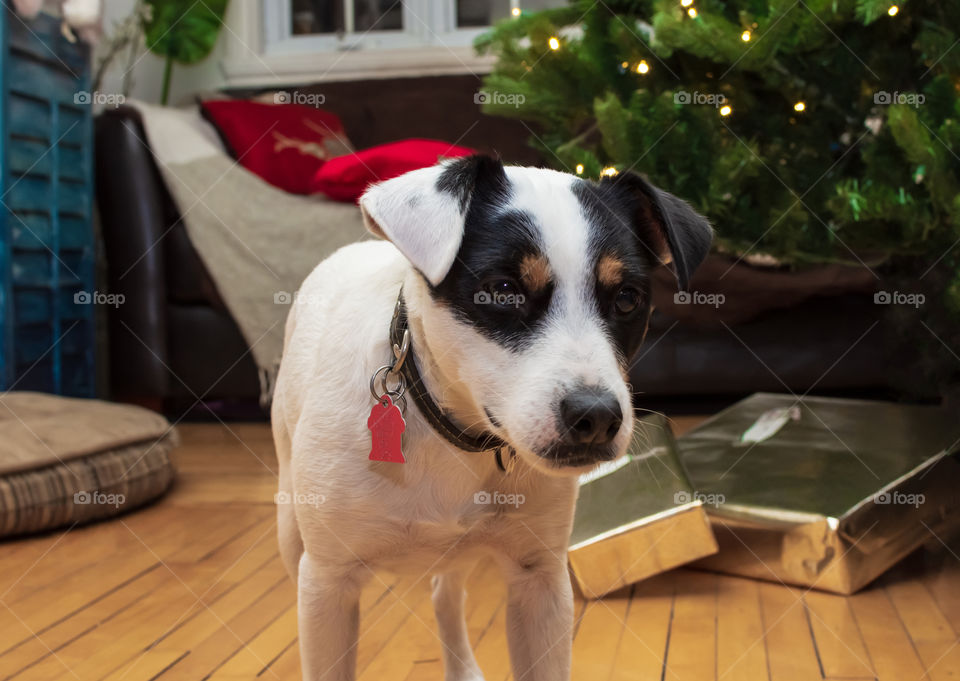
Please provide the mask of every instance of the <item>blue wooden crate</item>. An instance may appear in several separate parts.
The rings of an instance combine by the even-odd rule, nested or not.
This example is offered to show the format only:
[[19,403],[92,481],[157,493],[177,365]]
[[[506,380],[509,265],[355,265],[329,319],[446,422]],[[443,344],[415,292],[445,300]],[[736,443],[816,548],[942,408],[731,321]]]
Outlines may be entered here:
[[71,43],[61,32],[59,19],[43,14],[30,22],[16,16],[4,0],[0,12],[0,390],[37,390],[75,396],[93,396],[95,388],[94,357],[94,237],[92,225],[92,131],[89,48],[81,43]]

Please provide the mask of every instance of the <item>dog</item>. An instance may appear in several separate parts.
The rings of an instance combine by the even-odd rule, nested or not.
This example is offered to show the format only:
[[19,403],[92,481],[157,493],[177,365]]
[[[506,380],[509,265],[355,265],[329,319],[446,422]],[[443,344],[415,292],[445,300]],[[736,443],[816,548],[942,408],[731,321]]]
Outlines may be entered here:
[[[304,680],[347,681],[355,677],[360,590],[377,570],[432,574],[432,594],[447,681],[475,681],[483,678],[472,652],[464,619],[465,579],[480,556],[493,554],[506,579],[508,646],[514,678],[529,681],[566,681],[570,673],[574,599],[566,559],[580,475],[627,452],[634,421],[627,367],[643,339],[650,315],[650,272],[658,264],[671,262],[682,290],[710,247],[713,232],[708,222],[683,201],[629,172],[595,182],[552,170],[509,166],[484,155],[446,161],[369,187],[359,202],[367,229],[382,238],[343,247],[318,265],[305,281],[290,311],[272,409],[272,425],[279,463],[278,530],[281,557],[298,589],[299,642]],[[370,410],[379,402],[404,410],[401,463],[373,460]],[[404,384],[400,362],[418,378]],[[396,334],[399,317],[406,317],[404,341]]]

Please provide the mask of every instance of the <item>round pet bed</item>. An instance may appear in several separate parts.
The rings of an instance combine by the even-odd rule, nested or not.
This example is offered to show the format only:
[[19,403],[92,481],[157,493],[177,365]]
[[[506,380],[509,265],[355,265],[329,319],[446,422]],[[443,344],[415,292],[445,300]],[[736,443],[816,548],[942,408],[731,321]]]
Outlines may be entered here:
[[114,516],[142,505],[162,495],[172,483],[174,472],[169,455],[177,440],[175,432],[163,416],[135,406],[27,392],[0,393],[0,538],[37,532]]

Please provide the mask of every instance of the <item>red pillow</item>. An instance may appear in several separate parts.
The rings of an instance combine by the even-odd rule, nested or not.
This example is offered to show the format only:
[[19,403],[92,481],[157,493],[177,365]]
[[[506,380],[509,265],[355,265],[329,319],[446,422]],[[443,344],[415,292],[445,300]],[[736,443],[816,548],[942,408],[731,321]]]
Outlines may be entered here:
[[334,114],[314,108],[297,104],[273,104],[241,100],[212,100],[201,103],[203,114],[217,129],[234,158],[242,165],[276,187],[292,193],[306,194],[310,191],[311,179],[318,169],[329,159],[352,151],[339,118]]
[[454,158],[473,154],[474,150],[434,140],[410,139],[377,146],[328,160],[314,175],[311,189],[338,201],[356,202],[367,187],[371,184],[398,176],[410,171],[434,165],[444,158]]

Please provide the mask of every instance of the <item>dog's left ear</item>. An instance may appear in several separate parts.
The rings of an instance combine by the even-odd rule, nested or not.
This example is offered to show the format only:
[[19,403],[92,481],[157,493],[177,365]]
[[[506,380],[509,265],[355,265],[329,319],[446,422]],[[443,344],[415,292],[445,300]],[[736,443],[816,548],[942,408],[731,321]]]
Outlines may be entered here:
[[600,182],[600,186],[613,190],[626,201],[634,222],[634,228],[642,242],[665,264],[672,262],[677,277],[680,290],[685,290],[694,272],[708,254],[713,238],[713,230],[706,218],[697,213],[687,202],[654,186],[639,175],[632,172],[625,172],[612,177],[604,176]]
[[432,285],[437,286],[450,270],[463,238],[465,219],[472,197],[479,191],[507,192],[507,182],[501,161],[486,156],[478,155],[450,160],[434,166],[413,171],[369,187],[361,197],[359,203],[365,224],[372,233],[393,243]]

